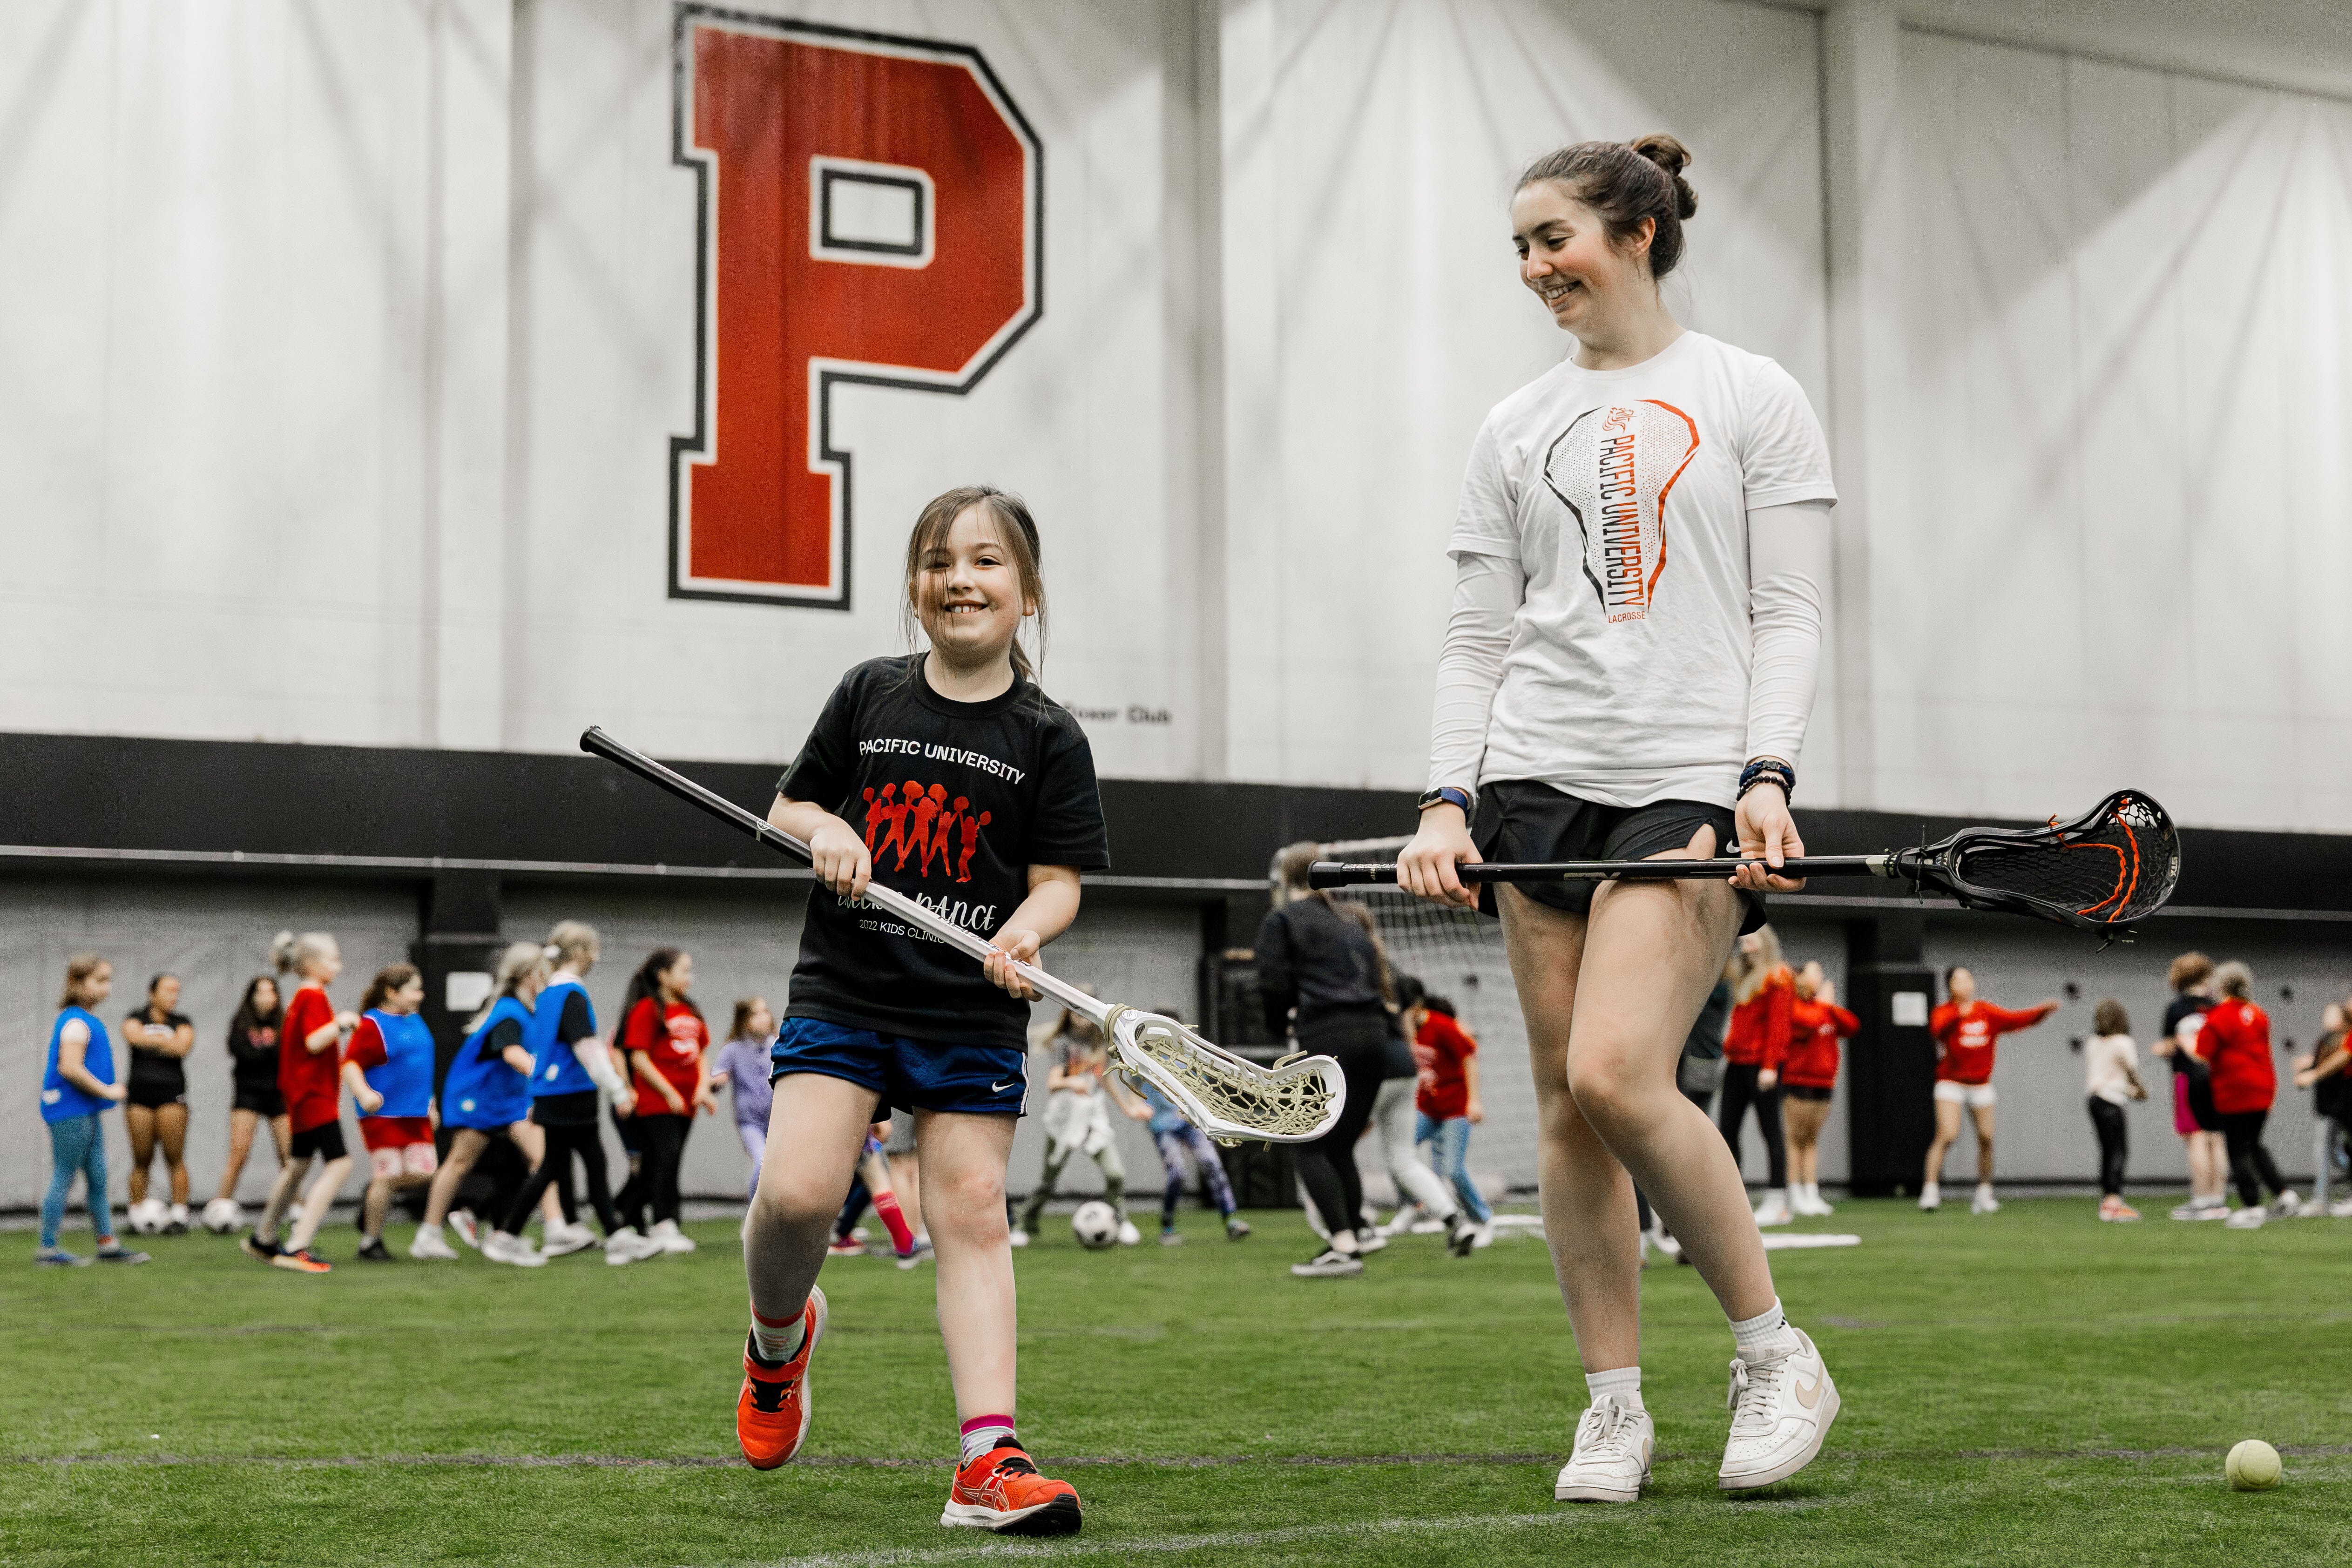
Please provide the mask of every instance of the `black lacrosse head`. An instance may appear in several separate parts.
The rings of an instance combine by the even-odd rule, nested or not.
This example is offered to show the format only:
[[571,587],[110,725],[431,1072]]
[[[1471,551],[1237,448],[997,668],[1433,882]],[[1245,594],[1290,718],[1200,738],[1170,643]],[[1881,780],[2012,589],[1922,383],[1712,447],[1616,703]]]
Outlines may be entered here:
[[1949,894],[1966,907],[2005,910],[2111,935],[2164,906],[2177,888],[2182,860],[2179,835],[2167,812],[2148,795],[2129,790],[2117,792],[2073,822],[2030,829],[1967,828],[1937,845],[1896,856],[1903,876]]

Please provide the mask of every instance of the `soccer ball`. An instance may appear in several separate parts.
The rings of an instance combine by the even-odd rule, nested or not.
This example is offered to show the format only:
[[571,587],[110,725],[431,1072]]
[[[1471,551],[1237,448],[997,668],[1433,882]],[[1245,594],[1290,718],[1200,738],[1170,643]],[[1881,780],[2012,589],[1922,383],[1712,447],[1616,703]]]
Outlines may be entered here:
[[1108,1202],[1092,1200],[1080,1205],[1072,1216],[1072,1230],[1078,1242],[1088,1249],[1105,1249],[1116,1246],[1120,1224],[1116,1211]]
[[234,1198],[216,1198],[206,1204],[202,1215],[203,1226],[212,1234],[222,1236],[231,1235],[243,1228],[247,1220],[241,1205]]
[[155,1236],[162,1233],[169,1218],[168,1205],[161,1200],[151,1198],[131,1205],[128,1211],[129,1226],[136,1235]]

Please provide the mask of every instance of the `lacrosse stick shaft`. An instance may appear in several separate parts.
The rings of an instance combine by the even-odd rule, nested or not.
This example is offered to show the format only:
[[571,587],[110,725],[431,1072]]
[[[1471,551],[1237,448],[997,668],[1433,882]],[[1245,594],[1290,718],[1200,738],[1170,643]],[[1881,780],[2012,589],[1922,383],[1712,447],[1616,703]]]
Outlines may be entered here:
[[[1608,860],[1541,863],[1459,864],[1454,869],[1464,884],[1533,882],[1727,879],[1747,865],[1761,867],[1772,875],[1791,878],[1869,875],[1888,878],[1901,875],[1895,855],[1789,858],[1778,869],[1760,861],[1737,858]],[[1309,868],[1309,886],[1318,889],[1352,885],[1392,885],[1398,880],[1396,865],[1318,861]]]
[[[592,725],[581,737],[581,750],[605,759],[732,826],[803,865],[814,863],[809,846],[740,805],[698,784]],[[1003,952],[981,935],[959,926],[894,889],[870,882],[863,900],[982,961]],[[1112,1007],[1035,966],[1007,958],[1013,971],[1030,985],[1101,1026],[1108,1019]]]

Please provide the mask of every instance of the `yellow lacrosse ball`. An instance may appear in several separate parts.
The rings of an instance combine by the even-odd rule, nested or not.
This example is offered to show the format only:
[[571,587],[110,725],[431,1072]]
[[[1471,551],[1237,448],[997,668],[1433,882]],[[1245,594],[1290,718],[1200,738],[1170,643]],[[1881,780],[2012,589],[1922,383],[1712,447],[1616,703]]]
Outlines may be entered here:
[[2278,1451],[2266,1441],[2250,1438],[2240,1442],[2231,1449],[2225,1460],[2225,1475],[2232,1489],[2244,1491],[2269,1489],[2277,1486],[2282,1475],[2282,1461]]

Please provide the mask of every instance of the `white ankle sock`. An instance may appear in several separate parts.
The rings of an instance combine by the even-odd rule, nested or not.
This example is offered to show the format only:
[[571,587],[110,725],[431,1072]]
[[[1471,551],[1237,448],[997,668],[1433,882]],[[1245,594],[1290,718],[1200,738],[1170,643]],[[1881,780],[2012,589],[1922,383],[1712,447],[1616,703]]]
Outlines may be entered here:
[[762,1360],[780,1363],[791,1361],[799,1352],[806,1335],[806,1312],[804,1305],[803,1310],[794,1314],[787,1323],[774,1324],[753,1310],[751,1318],[751,1331],[756,1351]]
[[1637,1365],[1585,1374],[1591,1402],[1596,1405],[1613,1394],[1627,1407],[1636,1411],[1644,1410],[1640,1390],[1641,1370]]
[[1785,1205],[1787,1198],[1787,1192],[1784,1188],[1767,1187],[1763,1192],[1759,1205],[1768,1207],[1777,1203]]
[[1768,1310],[1748,1320],[1731,1321],[1737,1348],[1742,1352],[1776,1349],[1792,1338],[1793,1332],[1789,1327],[1778,1297]]
[[416,1238],[420,1240],[428,1237],[437,1240],[441,1239],[443,1235],[443,1227],[441,1224],[428,1223],[420,1223],[416,1234]]

